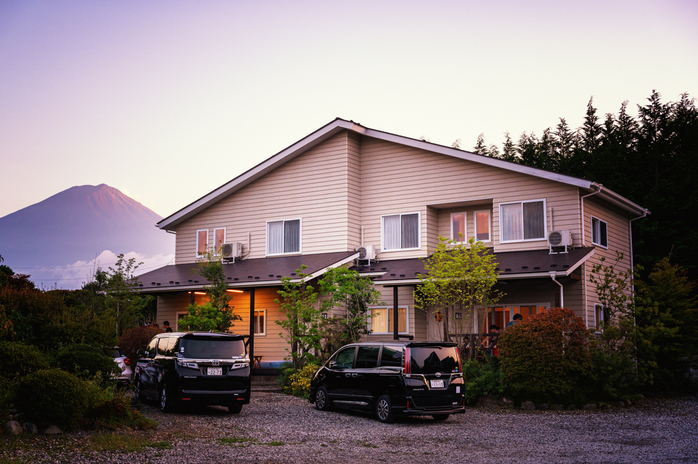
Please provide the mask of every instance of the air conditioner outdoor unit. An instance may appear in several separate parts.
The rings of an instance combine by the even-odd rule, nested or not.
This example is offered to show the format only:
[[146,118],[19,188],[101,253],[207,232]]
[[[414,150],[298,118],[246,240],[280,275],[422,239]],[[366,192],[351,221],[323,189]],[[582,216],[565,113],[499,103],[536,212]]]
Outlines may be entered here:
[[225,243],[221,245],[221,254],[224,259],[231,259],[240,258],[242,254],[242,244],[238,242],[233,242],[229,243]]
[[366,245],[368,246],[363,246],[359,247],[357,251],[359,252],[359,260],[368,260],[370,264],[370,260],[375,260],[375,249],[373,245]]
[[571,235],[569,230],[560,230],[558,231],[551,231],[548,236],[548,242],[551,252],[553,252],[553,248],[559,248],[564,247],[566,253],[568,247],[572,245],[571,239]]

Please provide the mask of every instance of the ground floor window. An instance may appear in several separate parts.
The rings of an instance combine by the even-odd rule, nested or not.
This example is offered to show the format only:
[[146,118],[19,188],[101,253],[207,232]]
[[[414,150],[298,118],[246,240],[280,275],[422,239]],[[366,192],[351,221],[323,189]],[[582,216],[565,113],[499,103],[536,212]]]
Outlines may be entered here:
[[266,310],[265,309],[259,310],[254,311],[254,335],[266,335]]
[[[373,334],[386,334],[394,332],[393,319],[394,307],[383,306],[381,307],[374,307],[370,308],[369,328]],[[402,307],[398,307],[398,329],[399,333],[408,333],[408,307],[404,306]]]
[[594,304],[595,312],[595,326],[597,332],[602,332],[602,323],[608,323],[610,319],[608,309],[604,306],[600,304]]
[[550,308],[548,303],[538,303],[536,304],[521,304],[507,305],[488,307],[485,319],[482,325],[482,333],[490,333],[490,327],[495,324],[500,330],[505,328],[513,319],[515,314],[521,314],[523,321]]

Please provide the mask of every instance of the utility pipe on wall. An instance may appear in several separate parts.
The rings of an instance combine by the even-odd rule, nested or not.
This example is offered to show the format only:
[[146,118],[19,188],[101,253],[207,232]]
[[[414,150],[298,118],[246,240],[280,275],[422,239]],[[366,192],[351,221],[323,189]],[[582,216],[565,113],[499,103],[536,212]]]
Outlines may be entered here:
[[[584,204],[584,199],[591,196],[598,194],[603,190],[603,184],[592,184],[598,187],[596,191],[581,197],[581,225],[582,247],[586,246],[585,245],[585,227]],[[585,262],[584,267],[584,300],[585,318],[585,322],[587,329],[589,326],[588,298],[587,273],[587,267]]]
[[563,308],[564,306],[564,300],[563,285],[559,282],[556,279],[556,275],[555,271],[550,271],[549,273],[553,282],[555,282],[560,288],[560,307]]

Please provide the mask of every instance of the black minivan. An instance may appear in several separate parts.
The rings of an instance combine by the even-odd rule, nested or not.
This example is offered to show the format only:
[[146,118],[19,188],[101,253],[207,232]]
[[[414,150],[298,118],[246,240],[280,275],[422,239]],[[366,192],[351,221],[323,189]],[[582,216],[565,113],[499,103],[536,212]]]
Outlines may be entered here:
[[430,415],[436,420],[446,420],[450,414],[464,413],[464,382],[460,357],[456,344],[447,342],[396,342],[366,342],[349,344],[341,348],[320,368],[316,371],[312,380],[309,399],[320,410],[327,410],[334,407],[358,410],[373,411],[380,422],[391,422],[397,414],[416,415]]
[[223,333],[170,332],[156,335],[149,343],[146,350],[140,350],[133,381],[138,400],[146,397],[159,400],[160,408],[167,412],[173,410],[178,404],[193,403],[228,406],[230,413],[240,413],[242,406],[250,402],[250,364],[243,336]]

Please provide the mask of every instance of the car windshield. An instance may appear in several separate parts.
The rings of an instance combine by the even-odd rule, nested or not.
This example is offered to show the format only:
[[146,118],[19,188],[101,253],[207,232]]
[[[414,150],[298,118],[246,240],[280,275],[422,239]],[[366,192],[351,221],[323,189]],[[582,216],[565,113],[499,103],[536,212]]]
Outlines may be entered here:
[[227,338],[203,337],[201,338],[182,338],[180,341],[180,347],[179,354],[186,358],[211,359],[228,359],[244,357],[245,353],[244,341]]
[[448,373],[459,372],[459,367],[456,347],[448,347],[431,346],[427,347],[410,347],[410,373],[419,374],[432,374],[437,372]]

